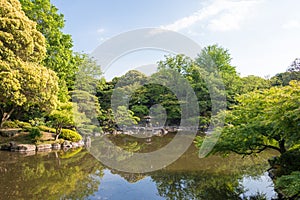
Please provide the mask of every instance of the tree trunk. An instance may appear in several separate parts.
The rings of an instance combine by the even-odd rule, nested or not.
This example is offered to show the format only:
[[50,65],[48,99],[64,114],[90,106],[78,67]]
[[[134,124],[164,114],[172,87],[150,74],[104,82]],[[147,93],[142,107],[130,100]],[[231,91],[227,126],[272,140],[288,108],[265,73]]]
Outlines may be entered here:
[[282,154],[286,152],[285,143],[285,139],[283,139],[279,141],[280,154],[281,153]]
[[60,135],[62,130],[62,126],[58,126],[56,130],[56,136],[55,140],[57,141]]
[[4,112],[1,120],[0,127],[1,128],[3,126],[4,122],[8,120],[13,112],[14,112],[14,108],[12,108],[8,113]]

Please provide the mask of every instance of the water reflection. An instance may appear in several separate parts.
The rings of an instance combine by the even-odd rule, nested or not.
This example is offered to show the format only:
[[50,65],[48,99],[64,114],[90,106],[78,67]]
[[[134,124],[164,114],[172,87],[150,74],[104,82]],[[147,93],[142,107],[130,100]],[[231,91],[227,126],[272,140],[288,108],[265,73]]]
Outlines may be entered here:
[[[243,159],[239,156],[233,155],[226,158],[215,156],[199,160],[197,153],[197,149],[192,145],[185,154],[180,157],[177,161],[161,170],[154,172],[143,174],[134,174],[121,172],[105,167],[93,157],[85,149],[79,149],[67,152],[54,152],[28,156],[24,156],[17,153],[4,152],[0,152],[0,187],[1,199],[215,199],[241,199],[246,198],[256,193],[251,184],[258,184],[252,181],[258,180],[267,168],[267,158],[273,155],[273,152],[267,152],[257,157],[251,157]],[[271,184],[270,179],[262,180],[262,184],[265,188],[258,192],[263,193],[267,193],[266,200],[276,195],[271,188],[265,186]],[[133,151],[151,151],[151,145],[146,145],[141,142],[138,142],[131,146]],[[124,143],[124,136],[116,136],[115,141],[121,148],[133,142],[131,138],[125,138],[129,143]],[[153,138],[154,146],[156,148],[165,142],[163,138]],[[167,137],[165,141],[171,140]]]
[[[0,179],[0,187],[1,199],[84,199],[94,193],[98,188],[100,183],[99,178],[103,176],[103,166],[99,163],[95,161],[93,157],[89,155],[87,151],[82,151],[74,155],[74,152],[64,153],[51,153],[45,155],[41,154],[33,156],[23,156],[17,153],[4,152],[0,152],[0,164],[1,168]],[[68,154],[73,154],[73,157],[68,157]],[[69,158],[64,158],[65,155]]]

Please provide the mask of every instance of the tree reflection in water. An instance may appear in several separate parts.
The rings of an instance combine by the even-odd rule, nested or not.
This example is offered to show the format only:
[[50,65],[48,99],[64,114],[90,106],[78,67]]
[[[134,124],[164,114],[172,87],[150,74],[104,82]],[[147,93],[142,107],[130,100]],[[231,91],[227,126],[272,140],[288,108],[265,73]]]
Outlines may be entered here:
[[[1,198],[6,199],[84,199],[97,191],[100,183],[100,179],[103,175],[103,166],[98,162],[86,151],[82,151],[74,155],[74,152],[62,153],[51,153],[25,157],[16,153],[4,152],[0,152],[1,157],[0,158],[1,167],[5,169],[4,172],[0,172],[0,188]],[[73,156],[69,158],[68,154],[73,154]]]
[[[231,155],[225,158],[218,156],[213,156],[199,160],[197,153],[197,149],[192,145],[177,161],[166,167],[158,171],[143,174],[127,173],[121,172],[105,167],[85,150],[78,149],[65,153],[61,152],[33,155],[35,156],[22,156],[18,153],[0,152],[0,189],[1,199],[89,199],[101,197],[93,197],[93,195],[99,195],[102,185],[106,185],[105,173],[118,174],[117,178],[112,182],[114,189],[105,190],[105,195],[110,196],[106,193],[114,193],[117,199],[122,199],[122,192],[131,186],[133,197],[138,192],[133,190],[142,182],[150,182],[156,186],[146,193],[152,195],[150,199],[212,199],[216,200],[220,199],[242,199],[245,189],[241,184],[242,178],[246,176],[259,177],[268,167],[267,158],[272,156],[274,152],[267,152],[256,157],[242,158],[236,155]],[[156,149],[169,142],[170,138],[165,139],[157,137],[152,139],[152,144],[146,144],[140,141],[134,141],[131,137],[117,136],[114,143],[125,149],[127,148],[129,152],[150,152],[152,147]],[[265,199],[260,193],[254,199]],[[121,187],[117,182],[123,179]],[[123,157],[118,160],[127,161]],[[149,190],[149,188],[143,188],[144,191]],[[118,156],[116,153],[111,155]]]

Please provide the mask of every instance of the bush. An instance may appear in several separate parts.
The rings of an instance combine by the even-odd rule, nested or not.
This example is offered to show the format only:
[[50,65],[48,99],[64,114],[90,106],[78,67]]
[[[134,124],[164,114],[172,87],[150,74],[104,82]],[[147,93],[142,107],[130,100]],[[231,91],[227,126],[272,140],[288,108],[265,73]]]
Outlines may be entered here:
[[17,124],[13,121],[5,121],[2,126],[4,128],[19,128]]
[[39,128],[35,127],[31,128],[29,135],[30,138],[36,141],[38,141],[42,136],[42,135]]
[[37,127],[42,131],[52,133],[56,133],[56,129],[52,128],[42,125]]
[[278,178],[275,182],[275,186],[279,191],[283,193],[286,198],[294,199],[298,199],[300,196],[300,181],[299,183],[300,177],[300,171],[296,171],[294,172],[293,172],[289,175],[285,175]]
[[35,118],[28,121],[30,122],[32,126],[38,126],[46,124],[45,123],[45,118],[41,117],[42,118]]
[[60,138],[67,140],[69,140],[73,142],[77,142],[81,140],[82,140],[82,136],[76,132],[68,129],[62,129],[61,133],[59,137]]
[[18,127],[24,129],[22,130],[26,131],[30,132],[32,128],[31,124],[27,122],[24,122],[16,120],[17,121],[13,121],[17,124]]
[[31,132],[32,128],[31,126],[25,126],[22,128],[24,131]]

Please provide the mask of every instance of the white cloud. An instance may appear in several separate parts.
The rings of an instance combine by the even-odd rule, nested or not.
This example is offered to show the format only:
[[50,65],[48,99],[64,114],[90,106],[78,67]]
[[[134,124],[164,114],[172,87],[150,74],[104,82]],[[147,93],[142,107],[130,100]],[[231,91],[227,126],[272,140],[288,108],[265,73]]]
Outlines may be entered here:
[[189,27],[200,21],[201,21],[219,13],[219,12],[223,10],[224,5],[223,4],[224,1],[217,0],[207,7],[200,10],[199,10],[191,15],[180,19],[170,24],[163,26],[160,27],[166,29],[167,29],[175,31],[178,31]]
[[237,1],[233,0],[213,0],[212,3],[202,9],[201,9],[189,16],[180,19],[172,23],[167,25],[161,26],[161,28],[167,29],[175,31],[179,31],[188,28],[197,23],[201,21],[209,25],[206,26],[211,30],[216,31],[223,31],[234,30],[239,28],[242,21],[247,18],[250,9],[248,8],[252,7],[263,0],[241,0]]
[[246,0],[244,1],[228,1],[226,2],[228,9],[224,10],[220,15],[213,19],[211,19],[208,25],[208,29],[214,31],[225,31],[236,30],[240,29],[241,26],[244,20],[248,18],[250,14],[251,9],[261,1],[252,1]]
[[281,26],[283,27],[281,28],[288,29],[295,29],[300,28],[300,24],[299,21],[295,20],[290,20]]

